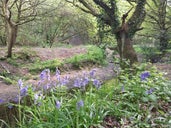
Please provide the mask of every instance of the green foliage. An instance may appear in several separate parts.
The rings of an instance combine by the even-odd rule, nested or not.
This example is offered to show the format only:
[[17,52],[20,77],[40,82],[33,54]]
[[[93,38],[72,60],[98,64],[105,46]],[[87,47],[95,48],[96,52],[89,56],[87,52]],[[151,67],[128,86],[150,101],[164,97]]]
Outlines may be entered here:
[[[169,106],[171,99],[170,100],[171,88],[170,81],[165,80],[162,75],[162,73],[160,73],[153,67],[151,68],[147,66],[143,66],[139,68],[138,68],[136,73],[130,74],[132,73],[123,71],[119,77],[118,86],[114,89],[116,93],[114,93],[113,100],[115,103],[121,116],[125,116],[130,122],[130,125],[136,127],[153,127],[151,126],[160,127],[168,127],[169,125]],[[144,70],[150,74],[147,78],[147,79],[142,80],[141,77],[143,71],[144,73]],[[164,107],[166,104],[166,108]],[[120,92],[118,91],[121,90]]]
[[90,15],[88,15],[82,12],[78,9],[68,6],[65,1],[59,0],[57,1],[54,0],[50,1],[45,1],[46,3],[40,8],[40,12],[44,15],[40,15],[39,18],[41,20],[36,20],[29,23],[21,26],[19,31],[17,40],[18,44],[22,45],[26,45],[46,47],[55,46],[59,44],[57,43],[62,43],[66,44],[66,42],[70,42],[70,41],[74,35],[79,36],[83,42],[84,43],[91,42],[96,33],[96,26],[95,19]]
[[131,73],[130,70],[125,70],[121,71],[119,76],[115,79],[109,81],[105,83],[99,88],[95,88],[94,84],[91,81],[86,87],[86,89],[82,89],[76,88],[69,92],[65,86],[55,86],[49,90],[47,94],[40,91],[36,92],[29,88],[27,95],[31,98],[30,101],[31,102],[30,106],[24,105],[19,105],[22,119],[21,117],[18,121],[18,125],[24,128],[40,128],[38,127],[54,128],[58,127],[59,128],[86,128],[94,126],[99,127],[103,127],[105,123],[104,118],[108,116],[116,117],[116,120],[120,128],[121,127],[133,127],[137,128],[160,127],[170,127],[170,117],[169,117],[171,97],[171,81],[167,81],[163,76],[162,73],[158,72],[155,67],[152,67],[148,65],[141,65],[136,68],[134,73]]
[[159,52],[161,51],[156,47],[145,46],[141,46],[141,50],[143,55],[145,56],[146,62],[150,61],[151,62],[157,62],[161,59],[160,56],[162,53],[163,52]]
[[86,54],[82,54],[71,57],[73,58],[67,59],[63,62],[65,63],[69,63],[73,65],[73,66],[78,68],[90,63],[91,64],[96,64],[101,65],[105,64],[105,57],[104,53],[102,49],[96,46],[90,45],[91,46],[87,46],[87,52]]
[[62,64],[63,63],[59,60],[55,59],[53,60],[42,61],[38,61],[35,63],[30,65],[29,67],[29,71],[32,72],[39,72],[43,70],[43,69],[47,69],[47,68],[53,71],[57,70],[56,69],[56,67],[60,67]]

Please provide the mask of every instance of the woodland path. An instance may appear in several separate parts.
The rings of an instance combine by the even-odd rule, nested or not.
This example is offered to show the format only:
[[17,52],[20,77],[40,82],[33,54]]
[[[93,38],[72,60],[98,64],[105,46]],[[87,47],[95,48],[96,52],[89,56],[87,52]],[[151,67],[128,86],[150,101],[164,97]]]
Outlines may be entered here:
[[[83,69],[79,70],[71,70],[64,72],[62,72],[61,76],[64,77],[68,76],[70,79],[69,85],[67,85],[69,88],[73,86],[73,80],[77,77],[83,77],[84,72],[85,73],[89,73],[91,70],[95,70],[95,77],[102,82],[103,82],[106,80],[108,80],[116,76],[116,72],[114,71],[118,70],[118,66],[113,64],[114,63],[109,63],[105,66],[95,66],[89,67],[91,66],[86,67],[86,65]],[[55,58],[63,60],[63,59],[72,57],[74,55],[78,54],[82,54],[86,53],[86,50],[84,46],[74,46],[76,47],[68,48],[32,48],[31,50],[35,52],[39,58],[41,58],[42,61],[47,60],[55,59]],[[18,94],[18,90],[17,85],[9,85],[3,82],[0,77],[0,99],[2,99],[6,102],[8,102]],[[26,75],[28,72],[27,68],[17,68],[9,64],[5,61],[1,61],[0,59],[0,66],[3,67],[7,68],[12,75],[14,75],[17,73],[21,74],[21,76],[24,75]],[[167,76],[171,81],[171,64],[155,64],[159,70],[166,72],[167,72],[166,78]],[[33,84],[33,86],[36,86],[38,84],[38,80],[31,79],[26,82],[28,84]],[[0,51],[0,57],[5,55],[5,50],[1,48]],[[18,52],[22,49],[18,48],[14,48],[14,52]],[[53,76],[52,79],[55,79]]]
[[[66,71],[61,73],[61,77],[69,77],[70,82],[66,85],[67,87],[72,88],[74,81],[79,75],[80,79],[86,73],[88,74],[91,70],[95,70],[95,76],[93,77],[97,78],[101,82],[103,82],[112,78],[115,76],[116,76],[116,74],[114,70],[115,69],[118,67],[113,64],[114,63],[108,63],[107,65],[103,66],[86,66],[80,70],[72,70]],[[36,52],[36,54],[42,61],[47,60],[51,60],[56,58],[61,60],[72,57],[74,55],[78,54],[82,54],[86,53],[86,48],[82,46],[75,46],[77,47],[67,48],[32,48],[31,50]],[[10,102],[13,98],[17,96],[18,92],[18,90],[17,85],[9,85],[5,83],[0,79],[0,99],[2,99],[6,102]],[[26,68],[18,68],[13,66],[9,64],[5,61],[0,61],[0,66],[8,69],[10,73],[14,75],[17,73],[21,74],[22,75],[20,76],[25,75],[28,73],[28,69]],[[33,86],[37,86],[39,81],[38,79],[30,79],[30,80],[23,82],[26,84],[32,84]],[[5,54],[3,50],[0,50],[0,55],[2,56],[6,55]],[[22,49],[19,48],[15,48],[14,51],[15,52],[17,53],[18,52]],[[51,74],[52,76],[51,80],[53,81],[55,79],[54,74]]]

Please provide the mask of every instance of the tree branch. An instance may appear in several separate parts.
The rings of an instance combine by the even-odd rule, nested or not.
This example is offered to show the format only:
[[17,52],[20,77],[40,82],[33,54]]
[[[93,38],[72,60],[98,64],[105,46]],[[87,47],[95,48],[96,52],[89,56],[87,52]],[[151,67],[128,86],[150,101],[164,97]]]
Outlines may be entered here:
[[111,14],[111,10],[112,11],[110,7],[105,4],[102,0],[92,0],[103,9],[108,13],[110,12]]
[[145,18],[146,12],[145,13],[145,8],[146,0],[138,0],[136,7],[132,15],[128,21],[127,22],[127,23],[129,27],[128,29],[129,29],[130,36],[132,36],[136,33],[137,29],[138,31],[140,27]]

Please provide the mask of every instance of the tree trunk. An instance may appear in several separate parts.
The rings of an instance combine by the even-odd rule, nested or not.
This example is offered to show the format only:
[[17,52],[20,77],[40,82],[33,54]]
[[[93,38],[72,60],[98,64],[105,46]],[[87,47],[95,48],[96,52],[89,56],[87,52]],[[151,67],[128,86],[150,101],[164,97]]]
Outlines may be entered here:
[[123,31],[119,31],[117,34],[117,45],[119,54],[121,59],[121,63],[125,60],[123,59],[128,60],[130,61],[130,65],[131,65],[136,62],[138,62],[138,59],[135,51],[133,47],[132,40],[133,39],[129,38],[127,32]]
[[9,26],[8,24],[8,34],[10,34],[6,36],[8,36],[8,41],[7,46],[8,44],[7,48],[8,46],[7,56],[8,58],[12,57],[12,49],[14,44],[15,44],[17,36],[18,27],[19,26],[10,24]]
[[157,22],[159,22],[160,30],[160,34],[159,38],[160,44],[160,50],[164,55],[166,48],[167,50],[169,40],[168,42],[168,33],[166,27],[166,12],[167,4],[167,0],[162,0],[160,1],[159,2],[159,7],[158,11],[159,17],[158,16],[159,21]]
[[166,30],[162,30],[161,28],[160,33],[159,39],[160,43],[160,50],[164,55],[166,48],[167,50],[168,44],[168,38]]

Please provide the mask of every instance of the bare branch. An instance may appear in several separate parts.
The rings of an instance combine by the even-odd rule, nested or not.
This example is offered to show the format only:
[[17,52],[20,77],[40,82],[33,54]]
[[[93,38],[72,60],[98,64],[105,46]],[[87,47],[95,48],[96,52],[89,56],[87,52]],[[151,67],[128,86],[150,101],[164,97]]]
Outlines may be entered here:
[[10,9],[16,4],[18,0],[14,0],[13,3],[9,6],[9,10]]

